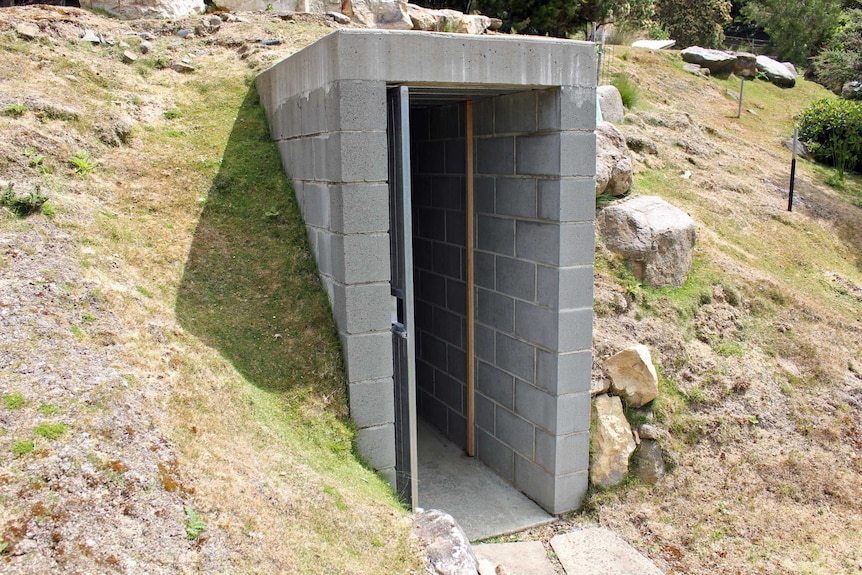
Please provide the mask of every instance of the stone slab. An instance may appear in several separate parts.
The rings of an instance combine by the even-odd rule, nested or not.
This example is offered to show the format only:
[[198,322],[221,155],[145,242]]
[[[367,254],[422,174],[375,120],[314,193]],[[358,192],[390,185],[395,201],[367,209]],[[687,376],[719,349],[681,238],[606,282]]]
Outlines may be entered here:
[[[538,541],[491,544],[473,545],[474,553],[481,563],[485,561],[496,566],[501,565],[507,575],[557,575],[554,567],[548,558],[544,545]],[[493,569],[490,573],[495,573],[496,569]]]
[[642,555],[624,540],[613,532],[604,528],[588,528],[570,533],[555,536],[550,542],[567,575],[663,575],[661,571],[648,559]]
[[669,48],[676,44],[676,40],[639,40],[632,43],[632,47],[651,49],[659,50]]

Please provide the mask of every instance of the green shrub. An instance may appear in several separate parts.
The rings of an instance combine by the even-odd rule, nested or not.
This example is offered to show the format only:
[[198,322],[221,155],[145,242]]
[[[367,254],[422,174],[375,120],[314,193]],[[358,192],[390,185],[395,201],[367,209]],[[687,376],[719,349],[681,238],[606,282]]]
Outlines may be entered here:
[[731,21],[730,11],[731,5],[730,0],[703,0],[695,3],[688,0],[657,0],[655,7],[657,20],[668,32],[671,38],[677,39],[677,46],[682,48],[694,45],[710,48],[716,48],[720,46],[724,38],[723,26]]
[[48,198],[41,191],[40,187],[37,185],[35,190],[22,195],[17,195],[14,191],[11,183],[0,194],[0,206],[6,207],[18,216],[23,217],[38,212],[43,206]]
[[841,180],[845,172],[862,166],[862,112],[862,102],[836,99],[824,99],[813,103],[799,115],[799,139],[805,143],[813,157],[821,162],[835,166]]
[[34,428],[34,433],[46,439],[55,440],[64,434],[66,430],[65,424],[61,423],[49,423],[45,422],[38,425]]
[[627,74],[622,73],[615,76],[611,83],[619,92],[624,106],[630,109],[636,106],[639,99],[639,88],[637,85]]
[[13,104],[8,106],[4,110],[4,115],[11,117],[19,117],[23,116],[27,109],[25,105],[19,104]]
[[842,23],[825,46],[812,61],[812,68],[816,81],[836,93],[840,94],[843,86],[846,82],[857,79],[862,79],[862,9],[846,10],[842,16]]

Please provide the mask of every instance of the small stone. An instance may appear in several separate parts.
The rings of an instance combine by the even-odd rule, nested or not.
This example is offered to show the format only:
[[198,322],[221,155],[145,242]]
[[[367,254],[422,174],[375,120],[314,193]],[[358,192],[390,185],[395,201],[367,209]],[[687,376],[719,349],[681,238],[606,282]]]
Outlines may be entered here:
[[118,46],[125,49],[130,47],[128,43],[124,41],[120,40],[122,41],[119,41]]
[[177,36],[184,39],[188,37],[192,34],[192,30],[188,29],[181,29],[177,31]]
[[336,12],[328,11],[330,12],[326,12],[326,15],[333,19],[336,22],[342,24],[350,24],[350,18],[340,13]]
[[139,37],[144,41],[151,41],[155,40],[155,36],[151,34],[146,32],[139,33]]
[[413,527],[413,535],[418,541],[424,552],[426,563],[431,573],[442,574],[474,574],[478,572],[479,563],[464,531],[450,515],[440,510],[432,509],[416,514]]
[[34,24],[30,23],[20,23],[16,25],[15,29],[18,35],[23,38],[27,40],[32,40],[36,38],[39,33],[39,27]]
[[645,440],[657,440],[666,436],[667,432],[656,426],[648,423],[643,423],[638,428],[638,432],[640,437]]
[[625,417],[620,398],[616,396],[600,395],[593,399],[592,407],[593,423],[593,432],[591,436],[592,459],[590,463],[589,478],[592,484],[605,488],[611,487],[621,482],[627,476],[629,458],[636,448],[630,425]]
[[127,50],[123,52],[122,57],[123,62],[129,64],[134,63],[137,59],[137,55],[130,51],[131,50]]
[[216,30],[220,29],[222,21],[218,15],[212,15],[205,19],[205,21],[210,28]]
[[195,71],[195,68],[189,64],[181,61],[175,61],[170,63],[169,68],[176,71],[180,73],[191,73]]
[[152,48],[152,43],[149,41],[145,40],[140,43],[139,49],[142,54],[146,54],[150,52]]
[[638,467],[637,472],[639,479],[647,485],[655,485],[665,474],[666,470],[661,448],[658,443],[652,440],[643,439],[638,451],[637,458]]
[[610,383],[609,379],[605,378],[600,378],[596,379],[591,379],[591,387],[590,391],[592,396],[606,393],[610,388]]
[[80,41],[84,41],[94,43],[101,43],[100,38],[95,33],[88,29],[85,29],[84,34]]
[[616,354],[604,362],[604,367],[611,379],[611,390],[622,397],[628,406],[641,407],[656,398],[658,394],[657,379],[657,374],[651,360],[649,349],[645,346],[638,344]]

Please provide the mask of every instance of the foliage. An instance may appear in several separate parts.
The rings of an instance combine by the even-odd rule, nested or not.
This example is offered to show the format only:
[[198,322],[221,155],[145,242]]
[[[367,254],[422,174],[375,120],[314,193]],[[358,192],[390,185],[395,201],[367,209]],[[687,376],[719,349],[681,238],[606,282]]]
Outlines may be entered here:
[[182,117],[182,111],[176,108],[171,108],[173,109],[166,110],[164,114],[166,119],[170,120],[177,119]]
[[2,398],[7,409],[18,409],[24,406],[25,402],[24,398],[20,393],[15,392],[7,394]]
[[187,506],[184,506],[184,511],[187,518],[184,525],[188,540],[193,541],[197,539],[208,529],[208,525],[200,517],[194,510]]
[[96,163],[88,151],[82,150],[70,158],[69,161],[76,173],[81,176],[85,176],[95,169]]
[[819,161],[836,166],[839,180],[843,180],[844,171],[857,169],[862,163],[862,102],[836,99],[824,99],[813,103],[799,115],[799,137],[806,145],[813,156]]
[[640,95],[640,90],[636,83],[625,73],[620,73],[615,76],[611,83],[619,92],[624,106],[630,109],[636,106]]
[[39,184],[34,190],[22,195],[18,195],[14,192],[13,185],[9,184],[0,196],[0,205],[7,208],[20,217],[25,217],[39,211],[43,206],[47,200],[47,196],[42,193]]
[[13,104],[8,106],[4,110],[4,115],[11,117],[19,117],[23,115],[26,111],[26,106],[19,104]]
[[29,440],[18,440],[13,444],[12,449],[12,453],[18,456],[22,456],[33,452],[35,448],[34,442]]
[[38,425],[34,429],[34,433],[46,439],[53,440],[59,438],[66,430],[66,425],[62,423],[49,423],[45,422]]
[[730,0],[706,0],[694,3],[687,0],[656,0],[656,15],[659,23],[665,26],[671,38],[677,39],[677,46],[684,47],[695,45],[706,47],[719,47],[724,38],[723,26],[730,22]]
[[812,61],[813,72],[817,81],[835,93],[840,93],[844,84],[855,79],[862,79],[862,9],[855,9],[844,12],[841,24],[834,33],[829,41],[820,52]]
[[804,2],[788,2],[784,0],[750,0],[741,10],[742,16],[762,27],[769,36],[772,43],[782,58],[800,65],[806,65],[809,59],[818,53],[840,23],[841,9],[841,0],[808,0]]

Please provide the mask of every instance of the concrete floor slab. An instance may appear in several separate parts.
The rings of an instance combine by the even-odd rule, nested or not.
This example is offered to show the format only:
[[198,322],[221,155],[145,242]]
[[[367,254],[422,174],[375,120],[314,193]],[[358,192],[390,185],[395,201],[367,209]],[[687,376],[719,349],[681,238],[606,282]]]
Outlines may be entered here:
[[465,531],[469,539],[473,541],[510,533],[551,522],[554,518],[476,459],[466,456],[461,448],[448,441],[428,424],[420,420],[418,426],[418,463],[419,499],[418,506],[427,509],[440,509],[452,515]]
[[507,575],[556,575],[556,571],[548,558],[544,545],[538,541],[474,545],[473,550],[480,562],[485,560],[494,565],[502,565]]
[[567,575],[662,575],[661,571],[648,559],[642,555],[624,540],[610,530],[602,528],[588,528],[555,537],[550,542]]

